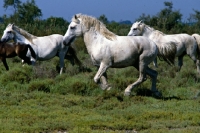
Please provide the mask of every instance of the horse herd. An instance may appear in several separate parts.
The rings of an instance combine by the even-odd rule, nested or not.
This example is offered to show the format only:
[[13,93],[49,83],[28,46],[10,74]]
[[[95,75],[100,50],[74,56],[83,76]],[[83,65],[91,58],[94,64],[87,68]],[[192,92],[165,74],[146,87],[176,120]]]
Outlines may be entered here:
[[[84,43],[91,58],[93,65],[97,67],[98,70],[93,80],[104,90],[108,90],[112,87],[107,83],[107,76],[106,72],[108,68],[122,68],[132,66],[136,68],[139,72],[139,76],[138,80],[128,86],[125,90],[125,95],[130,95],[132,89],[142,83],[147,79],[146,75],[150,76],[152,80],[151,91],[156,96],[163,96],[157,89],[156,86],[158,72],[152,69],[148,66],[152,61],[157,68],[157,56],[165,61],[169,64],[174,64],[175,57],[178,57],[178,65],[180,71],[183,64],[183,56],[187,54],[193,60],[197,67],[197,73],[200,73],[200,36],[197,34],[190,35],[186,34],[182,34],[166,35],[160,31],[156,30],[140,21],[133,24],[127,36],[119,36],[108,30],[103,23],[94,17],[82,14],[75,14],[73,17],[64,36],[57,34],[42,37],[38,37],[29,33],[13,24],[9,24],[4,31],[4,33],[1,39],[0,52],[0,57],[8,71],[9,68],[6,62],[6,58],[18,56],[26,63],[34,65],[37,59],[43,61],[48,60],[56,56],[59,56],[60,66],[60,74],[62,74],[64,63],[64,59],[70,60],[72,64],[76,61],[80,67],[82,65],[78,58],[77,58],[75,50],[70,46],[77,36],[83,36]],[[13,43],[8,43],[9,40],[13,40]]]

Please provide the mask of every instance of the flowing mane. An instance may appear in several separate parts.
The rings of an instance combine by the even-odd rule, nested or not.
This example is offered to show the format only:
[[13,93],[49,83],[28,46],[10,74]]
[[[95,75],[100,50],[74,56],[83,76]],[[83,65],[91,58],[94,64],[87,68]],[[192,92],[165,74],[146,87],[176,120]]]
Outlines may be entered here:
[[148,29],[153,32],[154,32],[154,34],[158,36],[160,35],[165,36],[163,35],[167,35],[162,32],[158,30],[156,30],[152,27],[151,27],[148,25],[144,23],[141,24],[145,26],[139,27],[144,29],[140,29],[144,32],[144,30]]
[[85,25],[88,30],[90,27],[95,27],[93,28],[105,37],[110,40],[115,40],[117,35],[108,30],[104,24],[100,21],[97,19],[93,17],[81,14],[76,14],[76,17],[78,18],[73,17],[72,20],[73,22],[77,22],[77,18],[81,20],[81,24],[82,22],[84,26]]
[[[31,41],[35,38],[37,38],[37,37],[20,28],[15,25],[14,24],[13,30],[17,32],[22,35],[32,43],[34,43]],[[9,26],[9,25],[8,24],[8,26]]]
[[140,21],[139,22],[137,21],[132,25],[136,25],[136,27],[140,30],[142,34],[149,31],[153,33],[156,37],[161,35],[162,36],[166,35],[162,32],[158,30],[156,30],[152,27],[151,27],[148,25]]

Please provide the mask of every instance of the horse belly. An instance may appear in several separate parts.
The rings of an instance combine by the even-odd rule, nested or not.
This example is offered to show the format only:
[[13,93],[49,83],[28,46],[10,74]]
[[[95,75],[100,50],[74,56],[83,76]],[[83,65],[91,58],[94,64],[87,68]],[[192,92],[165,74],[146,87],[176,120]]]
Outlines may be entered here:
[[134,65],[135,63],[138,59],[138,55],[137,54],[133,55],[128,55],[130,54],[126,55],[121,54],[120,56],[118,55],[119,56],[114,56],[113,63],[112,62],[112,67],[119,68],[121,68]]
[[183,55],[184,51],[186,54],[186,50],[185,47],[181,47],[179,48],[177,47],[176,57]]
[[51,50],[53,51],[47,51],[43,52],[45,51],[39,52],[38,51],[38,55],[37,59],[41,61],[47,60],[51,59],[56,56],[57,52],[56,50]]
[[115,61],[111,67],[114,68],[122,68],[130,66],[133,66],[136,60],[132,60],[130,61],[126,61],[116,62]]

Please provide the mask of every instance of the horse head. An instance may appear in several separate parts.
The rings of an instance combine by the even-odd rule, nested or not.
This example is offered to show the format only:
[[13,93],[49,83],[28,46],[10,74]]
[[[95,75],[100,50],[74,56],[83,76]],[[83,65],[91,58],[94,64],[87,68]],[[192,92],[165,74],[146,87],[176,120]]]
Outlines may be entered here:
[[73,16],[72,21],[69,25],[67,30],[63,38],[63,42],[65,46],[66,45],[69,46],[75,39],[76,37],[82,35],[83,33],[83,28],[81,22],[81,20],[78,15],[80,14],[77,14]]
[[1,39],[2,42],[6,42],[10,40],[13,40],[15,37],[15,31],[13,30],[14,24],[9,24],[4,31],[3,35]]
[[145,26],[145,24],[141,21],[137,22],[133,23],[133,24],[128,34],[128,36],[141,36],[143,33]]

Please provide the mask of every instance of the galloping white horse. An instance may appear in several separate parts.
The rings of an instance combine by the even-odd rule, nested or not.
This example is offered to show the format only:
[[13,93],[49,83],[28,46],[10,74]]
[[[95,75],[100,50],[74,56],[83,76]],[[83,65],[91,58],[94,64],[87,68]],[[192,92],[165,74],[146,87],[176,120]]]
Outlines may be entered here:
[[[168,53],[168,55],[174,56],[174,53],[177,58],[178,56],[178,63],[179,69],[180,71],[183,64],[183,57],[185,54],[189,55],[192,60],[196,63],[197,68],[197,72],[200,73],[200,66],[199,59],[200,53],[198,49],[198,48],[200,45],[198,46],[194,38],[191,36],[187,34],[181,34],[167,35],[157,30],[155,30],[147,25],[141,22],[141,21],[133,24],[128,35],[129,36],[143,36],[147,37],[155,42],[158,47],[159,51],[159,54],[157,55],[161,54],[165,56],[167,52],[163,52],[162,49],[169,50],[172,52]],[[173,45],[177,46],[175,47],[177,48],[173,48]]]
[[28,44],[30,44],[35,52],[37,57],[36,56],[36,60],[33,58],[31,56],[30,52],[27,53],[27,56],[31,58],[32,64],[36,63],[34,62],[37,60],[44,61],[44,60],[48,60],[58,55],[60,60],[60,73],[61,75],[63,70],[64,64],[64,60],[66,53],[68,49],[68,46],[65,46],[63,43],[63,36],[58,34],[54,34],[49,36],[39,37],[33,35],[22,29],[18,27],[13,24],[9,24],[4,31],[4,33],[1,39],[3,41],[8,41],[13,39],[16,42],[22,42]]
[[146,74],[152,78],[152,83],[151,90],[157,95],[162,95],[156,90],[157,72],[149,68],[148,65],[156,58],[158,50],[156,44],[148,38],[144,37],[136,37],[122,36],[118,36],[108,30],[102,22],[95,18],[90,16],[80,14],[76,14],[72,19],[72,21],[69,26],[63,39],[65,45],[69,45],[77,36],[83,35],[84,41],[88,52],[91,57],[93,64],[99,68],[93,80],[100,85],[102,89],[110,89],[110,88],[107,82],[107,77],[106,70],[110,67],[117,68],[121,68],[130,66],[134,66],[139,72],[139,77],[137,81],[129,85],[125,90],[125,95],[130,95],[131,89],[140,84],[146,80]]

